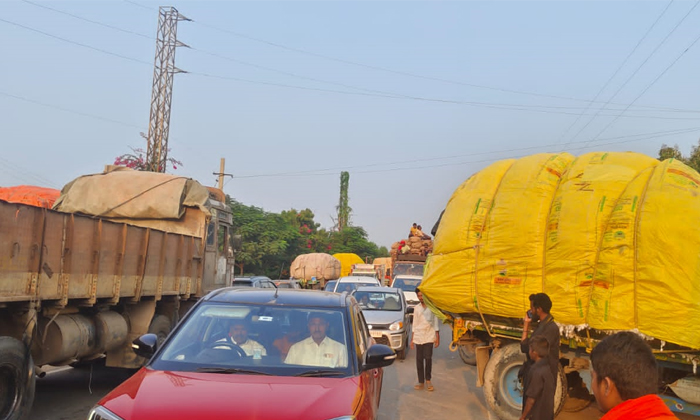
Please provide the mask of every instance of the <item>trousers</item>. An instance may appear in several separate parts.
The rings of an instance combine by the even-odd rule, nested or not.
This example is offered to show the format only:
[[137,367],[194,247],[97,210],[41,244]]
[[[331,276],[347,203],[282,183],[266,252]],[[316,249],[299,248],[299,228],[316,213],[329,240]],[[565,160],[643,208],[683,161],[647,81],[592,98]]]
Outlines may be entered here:
[[431,380],[432,366],[432,358],[434,343],[428,343],[424,344],[416,344],[416,362],[418,378],[419,383],[423,383]]

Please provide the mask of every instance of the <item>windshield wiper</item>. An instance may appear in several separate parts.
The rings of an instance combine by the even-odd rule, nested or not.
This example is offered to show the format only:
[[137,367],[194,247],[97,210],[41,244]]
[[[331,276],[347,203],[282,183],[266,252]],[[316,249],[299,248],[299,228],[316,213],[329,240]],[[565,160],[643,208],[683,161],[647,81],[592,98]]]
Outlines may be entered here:
[[270,375],[272,374],[266,372],[255,370],[246,369],[240,368],[232,368],[210,367],[201,367],[196,369],[196,372],[207,373],[211,373],[234,374],[238,373],[247,374]]
[[332,370],[322,370],[318,369],[316,370],[311,370],[300,373],[294,376],[301,377],[310,377],[317,376],[321,377],[326,376],[338,376],[343,375],[346,373]]

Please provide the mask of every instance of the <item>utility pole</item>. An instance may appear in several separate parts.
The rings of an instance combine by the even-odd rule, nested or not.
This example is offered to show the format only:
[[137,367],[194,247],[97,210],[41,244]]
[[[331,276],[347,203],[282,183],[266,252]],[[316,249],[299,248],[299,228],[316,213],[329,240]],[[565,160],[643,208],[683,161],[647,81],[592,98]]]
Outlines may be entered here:
[[165,172],[167,161],[169,129],[171,109],[173,81],[174,74],[185,72],[175,67],[175,55],[176,47],[187,46],[177,40],[177,21],[191,21],[181,14],[173,7],[160,6],[159,11],[158,28],[157,35],[149,126],[147,138],[147,170],[154,172]]
[[218,172],[214,172],[213,174],[218,176],[218,188],[223,191],[224,182],[223,181],[225,176],[234,177],[232,176],[234,175],[225,173],[225,158],[221,158],[220,163],[220,171]]
[[338,215],[337,223],[338,231],[342,231],[346,227],[349,225],[349,218],[351,210],[349,206],[348,190],[349,184],[349,172],[343,171],[342,170],[340,178],[340,196],[339,203],[337,207]]

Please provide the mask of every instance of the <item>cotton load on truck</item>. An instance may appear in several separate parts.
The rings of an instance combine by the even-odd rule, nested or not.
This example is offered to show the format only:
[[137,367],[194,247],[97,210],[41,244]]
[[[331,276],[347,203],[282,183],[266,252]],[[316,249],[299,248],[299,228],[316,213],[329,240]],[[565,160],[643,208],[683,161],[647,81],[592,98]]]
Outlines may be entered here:
[[145,333],[153,333],[163,340],[182,314],[193,305],[196,299],[229,283],[234,262],[232,249],[238,247],[231,235],[232,216],[221,190],[204,187],[193,180],[159,173],[139,172],[122,168],[110,168],[105,173],[81,177],[65,186],[53,209],[0,200],[0,364],[2,370],[0,388],[6,393],[0,401],[0,420],[18,420],[27,418],[33,401],[36,375],[42,375],[41,365],[76,365],[103,357],[108,366],[135,368],[143,364],[144,360],[136,356],[131,347],[132,340]]
[[557,411],[562,408],[569,388],[584,396],[569,402],[589,403],[590,377],[589,353],[599,340],[616,331],[633,330],[647,339],[662,367],[662,388],[669,387],[676,395],[661,395],[674,410],[700,414],[700,379],[697,368],[700,356],[700,222],[700,174],[673,158],[662,162],[638,153],[588,153],[577,158],[567,153],[544,154],[499,161],[475,174],[458,187],[447,204],[438,228],[432,253],[421,288],[428,304],[453,325],[452,349],[458,349],[464,361],[477,366],[478,385],[483,385],[488,406],[502,419],[518,419],[522,401],[517,373],[526,356],[520,352],[519,343],[530,294],[544,292],[553,300],[552,314],[561,331],[560,369],[555,404]]

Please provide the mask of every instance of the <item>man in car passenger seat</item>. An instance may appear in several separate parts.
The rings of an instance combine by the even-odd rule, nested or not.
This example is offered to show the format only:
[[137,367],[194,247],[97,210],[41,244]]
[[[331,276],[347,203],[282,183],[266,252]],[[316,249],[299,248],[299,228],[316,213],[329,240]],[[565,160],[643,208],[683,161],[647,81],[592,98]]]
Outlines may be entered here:
[[308,328],[310,333],[309,337],[293,345],[290,349],[285,361],[286,364],[292,364],[310,366],[328,367],[332,368],[339,367],[346,367],[348,362],[346,346],[326,336],[329,323],[324,313],[311,313],[308,318]]
[[222,342],[230,342],[242,348],[245,352],[247,356],[253,356],[256,349],[260,349],[262,357],[267,355],[265,347],[253,340],[248,338],[247,326],[244,320],[235,320],[230,328],[228,337],[218,340],[217,343]]

